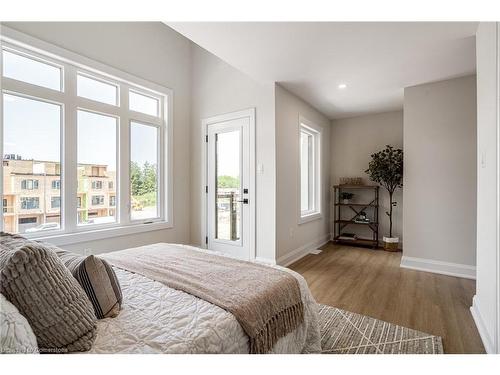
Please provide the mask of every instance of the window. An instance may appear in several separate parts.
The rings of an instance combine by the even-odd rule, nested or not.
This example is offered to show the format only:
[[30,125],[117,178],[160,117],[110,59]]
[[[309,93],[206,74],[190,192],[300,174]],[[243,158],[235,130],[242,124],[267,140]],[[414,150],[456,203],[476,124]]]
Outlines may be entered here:
[[157,148],[158,140],[158,129],[154,126],[133,122],[132,121],[130,138],[131,140],[131,153],[130,176],[131,184],[130,188],[131,194],[131,216],[132,220],[136,220],[154,218],[158,217],[158,171],[157,167],[158,163],[158,152]]
[[92,205],[104,205],[104,196],[102,195],[94,195],[96,196],[92,196]]
[[141,94],[137,92],[130,90],[129,93],[129,106],[130,110],[139,112],[153,116],[158,116],[159,108],[159,100],[153,97]]
[[21,203],[21,209],[25,210],[34,209],[39,209],[39,198],[37,197],[21,197],[20,201]]
[[37,223],[37,218],[35,217],[27,217],[23,218],[19,218],[18,221],[19,224],[33,224]]
[[[3,152],[8,155],[8,163],[4,163],[2,168],[3,188],[3,198],[7,198],[12,202],[21,202],[20,204],[12,203],[9,214],[13,216],[3,215],[2,225],[5,231],[17,233],[23,233],[29,227],[17,227],[16,222],[21,210],[34,209],[39,209],[40,199],[20,198],[30,192],[42,193],[43,202],[51,201],[49,195],[50,189],[41,189],[45,186],[50,186],[51,180],[60,180],[61,145],[60,141],[62,109],[60,105],[48,102],[42,99],[29,98],[21,95],[3,92],[2,98],[3,104]],[[43,212],[42,223],[48,216]],[[3,86],[7,85],[3,81]]]
[[61,201],[60,196],[54,196],[52,197],[51,198],[51,208],[60,208],[61,204]]
[[85,98],[112,105],[118,105],[118,89],[116,85],[104,82],[100,80],[86,76],[87,75],[77,74],[77,95]]
[[21,53],[17,53],[11,50],[4,49],[2,52],[3,62],[3,77],[11,78],[17,80],[54,90],[61,91],[62,87],[62,83],[61,78],[62,72],[61,68],[45,62],[40,61],[39,59],[33,56],[27,56]]
[[299,145],[300,143],[300,222],[305,222],[320,217],[320,209],[321,205],[320,198],[321,194],[320,171],[320,159],[321,133],[318,127],[304,119],[301,119]]
[[[3,117],[0,122],[3,162],[0,172],[0,196],[4,207],[0,212],[0,230],[24,234],[31,238],[41,236],[82,241],[129,233],[127,226],[134,227],[134,232],[150,231],[171,226],[171,189],[166,190],[171,182],[169,137],[171,130],[167,125],[168,104],[172,102],[170,90],[64,50],[13,31],[7,27],[2,29],[0,52],[2,59],[0,97]],[[33,223],[19,224],[19,220],[36,209],[37,223],[56,223],[56,225],[44,227],[43,231],[33,231]],[[133,194],[120,195],[124,190],[120,184],[135,186]],[[76,161],[76,171],[70,171],[64,160]],[[139,172],[131,176],[133,163],[137,164]],[[12,35],[19,38],[19,42],[12,39]],[[155,225],[141,225],[153,221]],[[67,171],[71,178],[64,178]]]
[[[117,118],[110,116],[79,110],[77,115],[78,131],[78,143],[77,148],[78,152],[78,168],[83,172],[79,174],[83,180],[90,174],[106,177],[111,180],[116,179],[117,163],[116,159],[117,125]],[[116,222],[116,215],[111,216],[106,212],[101,212],[102,219],[98,220],[87,221],[84,215],[77,214],[79,225],[83,225]],[[93,180],[90,185],[92,190],[101,190],[103,186],[102,180]],[[92,205],[100,205],[104,204],[104,196],[98,195],[92,197]],[[88,194],[90,191],[84,188],[78,193],[84,193]],[[96,164],[100,167],[91,166],[91,171],[87,173],[88,167]]]
[[31,180],[22,180],[21,183],[21,189],[25,190],[29,190],[38,189],[38,184],[39,184],[38,180],[33,180],[29,179]]

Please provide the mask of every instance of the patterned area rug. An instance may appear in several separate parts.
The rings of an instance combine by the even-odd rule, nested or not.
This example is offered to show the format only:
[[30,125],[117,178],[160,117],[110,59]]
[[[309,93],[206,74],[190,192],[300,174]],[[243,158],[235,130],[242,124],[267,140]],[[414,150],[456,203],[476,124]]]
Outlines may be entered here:
[[443,349],[441,337],[410,329],[362,315],[320,304],[319,309],[321,333],[322,337],[322,354],[443,354]]

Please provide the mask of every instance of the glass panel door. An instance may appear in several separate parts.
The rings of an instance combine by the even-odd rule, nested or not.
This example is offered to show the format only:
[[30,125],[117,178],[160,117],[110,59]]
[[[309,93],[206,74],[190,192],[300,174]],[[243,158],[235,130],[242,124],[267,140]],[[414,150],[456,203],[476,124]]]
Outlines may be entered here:
[[249,117],[236,117],[238,118],[211,122],[207,127],[207,155],[206,218],[207,230],[206,243],[208,249],[222,252],[233,257],[249,260],[251,256],[252,240],[251,213],[254,208],[254,202],[250,177],[250,154]]

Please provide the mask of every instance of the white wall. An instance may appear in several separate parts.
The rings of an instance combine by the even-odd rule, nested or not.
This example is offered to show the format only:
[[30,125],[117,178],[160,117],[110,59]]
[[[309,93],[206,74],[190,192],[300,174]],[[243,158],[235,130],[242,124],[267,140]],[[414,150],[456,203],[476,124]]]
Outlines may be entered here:
[[[331,168],[332,184],[339,184],[339,177],[363,177],[365,183],[372,183],[365,172],[371,159],[371,154],[385,148],[386,144],[398,148],[403,148],[403,111],[395,111],[361,116],[336,120],[332,120],[331,145]],[[383,236],[389,234],[389,220],[385,212],[390,209],[389,195],[385,189],[380,188],[379,211],[379,236],[381,241]],[[396,189],[393,199],[398,203],[393,212],[393,236],[399,236],[401,243],[403,239],[402,221],[403,213],[403,189]],[[372,192],[368,194],[359,193],[352,199],[356,202],[364,203],[373,196]],[[361,228],[356,228],[356,232],[361,236],[371,238],[371,231]]]
[[499,82],[498,71],[499,63],[498,58],[499,44],[498,23],[480,23],[476,37],[477,69],[477,103],[478,107],[477,120],[477,194],[477,272],[476,293],[473,304],[472,312],[487,351],[491,353],[500,353],[498,339],[499,313],[498,309],[499,299],[499,247],[498,243],[499,229],[499,202],[498,198],[499,186],[499,166],[498,162],[499,148],[499,101],[498,90]]
[[405,208],[403,214],[404,245],[402,266],[425,267],[442,267],[441,271],[464,276],[474,277],[474,268],[476,261],[476,83],[476,75],[469,76],[405,88],[404,95],[404,189]]
[[190,102],[190,41],[161,23],[151,22],[105,22],[101,23],[91,22],[80,23],[68,22],[15,22],[4,24],[32,36],[150,81],[171,88],[174,92],[173,127],[174,147],[174,164],[173,168],[174,182],[173,188],[174,198],[174,228],[170,229],[64,246],[76,252],[91,248],[95,253],[104,252],[156,242],[188,242],[190,221],[189,212],[189,176],[190,156],[189,150],[190,142],[189,134]]
[[[280,86],[276,85],[276,189],[276,228],[277,256],[279,264],[287,264],[327,241],[330,237],[329,216],[330,164],[330,122],[328,118],[316,110],[307,103]],[[321,209],[322,217],[316,220],[301,224],[298,223],[299,219],[300,186],[299,181],[300,176],[299,147],[299,116],[302,116],[316,125],[322,128],[321,160],[322,202]]]
[[276,215],[275,202],[276,181],[275,168],[275,137],[274,114],[274,83],[259,83],[226,63],[217,57],[193,43],[192,48],[192,106],[191,129],[191,188],[190,192],[191,208],[191,243],[200,245],[202,241],[201,234],[201,207],[202,177],[201,152],[203,148],[202,138],[201,119],[249,108],[256,108],[256,163],[262,165],[264,172],[256,174],[257,205],[256,210],[256,256],[274,262],[276,253],[275,234],[275,219]]

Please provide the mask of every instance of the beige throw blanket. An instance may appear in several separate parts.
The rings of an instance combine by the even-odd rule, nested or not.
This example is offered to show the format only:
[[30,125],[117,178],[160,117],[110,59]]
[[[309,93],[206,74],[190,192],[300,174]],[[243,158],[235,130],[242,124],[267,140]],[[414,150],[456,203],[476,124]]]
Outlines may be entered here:
[[291,332],[301,324],[304,318],[303,307],[298,281],[291,275],[283,271],[263,265],[210,254],[179,245],[156,244],[161,246],[134,248],[101,255],[116,267],[145,276],[172,288],[183,291],[218,306],[234,315],[245,332],[249,337],[250,353],[268,353],[279,339]]

